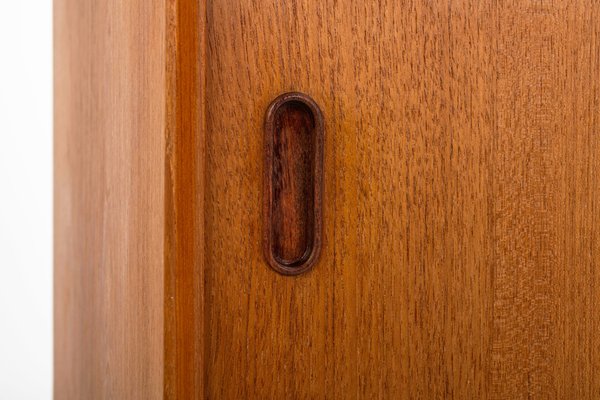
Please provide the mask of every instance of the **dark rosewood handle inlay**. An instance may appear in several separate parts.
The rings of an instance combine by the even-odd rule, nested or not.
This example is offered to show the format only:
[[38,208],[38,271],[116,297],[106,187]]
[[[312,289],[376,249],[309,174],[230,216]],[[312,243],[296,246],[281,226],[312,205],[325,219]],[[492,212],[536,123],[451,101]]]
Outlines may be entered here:
[[296,275],[306,271],[314,265],[320,253],[321,237],[323,166],[323,137],[324,126],[322,114],[317,104],[305,94],[294,92],[281,95],[274,100],[267,110],[265,124],[265,159],[263,219],[264,253],[269,265],[281,274]]

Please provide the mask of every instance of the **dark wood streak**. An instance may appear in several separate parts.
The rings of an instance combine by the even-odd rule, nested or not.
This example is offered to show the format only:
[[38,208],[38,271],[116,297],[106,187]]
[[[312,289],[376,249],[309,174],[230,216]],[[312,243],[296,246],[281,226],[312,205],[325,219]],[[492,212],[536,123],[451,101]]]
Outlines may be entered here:
[[264,253],[269,264],[278,272],[288,275],[295,275],[306,271],[313,266],[319,255],[321,244],[322,153],[323,141],[323,119],[320,109],[314,101],[303,93],[285,93],[276,98],[267,110],[265,128],[264,210]]

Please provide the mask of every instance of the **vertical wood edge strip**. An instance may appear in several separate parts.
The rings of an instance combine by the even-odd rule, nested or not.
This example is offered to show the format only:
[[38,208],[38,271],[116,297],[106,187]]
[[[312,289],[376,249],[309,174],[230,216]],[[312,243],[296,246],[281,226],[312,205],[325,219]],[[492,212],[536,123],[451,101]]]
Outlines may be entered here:
[[203,297],[204,229],[204,154],[205,132],[205,54],[206,6],[203,0],[168,0],[166,10],[166,67],[165,189],[165,243],[164,266],[165,270],[164,319],[164,399],[194,399],[203,397],[203,329],[204,324]]

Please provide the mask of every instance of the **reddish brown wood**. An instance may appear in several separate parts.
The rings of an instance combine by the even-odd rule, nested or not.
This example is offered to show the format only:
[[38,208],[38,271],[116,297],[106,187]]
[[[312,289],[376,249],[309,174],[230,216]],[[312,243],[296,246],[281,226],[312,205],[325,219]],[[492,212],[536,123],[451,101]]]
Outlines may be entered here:
[[203,397],[204,301],[203,277],[204,245],[204,197],[205,89],[204,69],[206,60],[205,51],[206,2],[194,0],[171,0],[167,3],[166,50],[165,143],[164,194],[165,210],[164,246],[164,399],[199,399]]
[[265,123],[264,216],[264,251],[266,259],[275,270],[286,275],[295,275],[306,271],[312,267],[318,258],[321,245],[321,223],[323,122],[322,114],[317,104],[309,97],[301,93],[294,92],[281,95],[272,102],[267,111]]

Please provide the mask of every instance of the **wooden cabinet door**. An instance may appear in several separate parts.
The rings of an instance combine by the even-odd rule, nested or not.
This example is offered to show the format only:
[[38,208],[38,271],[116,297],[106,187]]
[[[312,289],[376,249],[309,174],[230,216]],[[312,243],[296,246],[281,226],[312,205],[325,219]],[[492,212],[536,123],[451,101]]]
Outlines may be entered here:
[[[55,398],[364,399],[600,399],[600,312],[600,6],[592,1],[339,1],[55,0]],[[264,255],[265,197],[269,195],[265,114],[272,101],[286,91],[308,94],[322,112],[322,171],[305,170],[311,184],[322,183],[318,221],[306,219],[320,234],[320,255],[310,270],[291,277],[273,270]],[[299,191],[292,183],[291,201],[273,235],[289,233],[290,249],[309,231],[297,228],[312,191]],[[276,126],[292,127],[305,126],[293,116]],[[290,163],[276,166],[293,175],[300,164]],[[280,155],[297,160],[291,145]]]

